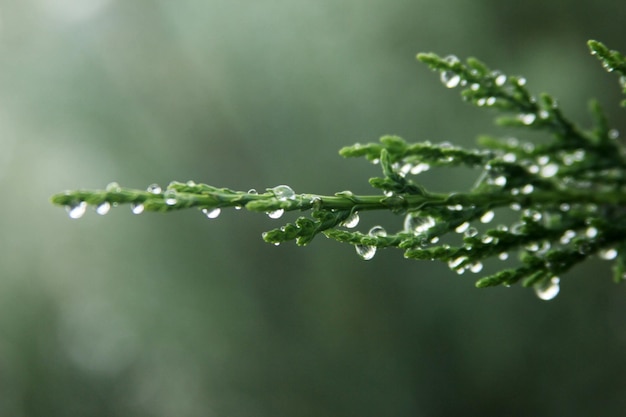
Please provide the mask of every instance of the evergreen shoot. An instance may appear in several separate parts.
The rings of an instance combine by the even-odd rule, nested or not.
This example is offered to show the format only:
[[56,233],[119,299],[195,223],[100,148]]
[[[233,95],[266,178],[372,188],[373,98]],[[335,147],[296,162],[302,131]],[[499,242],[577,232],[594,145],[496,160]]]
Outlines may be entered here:
[[[319,234],[354,246],[358,255],[365,260],[372,259],[378,249],[391,247],[401,249],[407,259],[442,261],[458,274],[468,272],[480,274],[485,260],[495,258],[512,266],[476,280],[476,287],[520,284],[525,287],[532,287],[541,299],[550,300],[558,294],[560,277],[576,265],[594,256],[613,262],[614,279],[617,283],[626,279],[626,155],[617,130],[611,128],[598,103],[594,101],[589,105],[593,121],[590,129],[583,129],[562,112],[556,99],[548,94],[534,95],[527,89],[525,78],[492,70],[477,59],[469,58],[464,62],[452,55],[441,57],[433,53],[423,53],[416,57],[439,74],[442,83],[449,88],[460,88],[462,98],[478,107],[494,109],[499,113],[496,124],[527,130],[544,131],[551,139],[540,143],[510,138],[480,137],[477,149],[465,149],[446,143],[408,142],[398,136],[383,136],[378,143],[356,144],[340,149],[340,155],[347,158],[360,157],[380,167],[381,175],[368,180],[376,192],[370,195],[357,195],[345,190],[331,195],[297,193],[288,185],[279,185],[262,191],[238,191],[192,182],[171,182],[165,189],[153,183],[146,190],[130,189],[111,182],[104,190],[68,191],[54,195],[51,202],[65,207],[73,220],[82,217],[90,205],[102,216],[117,205],[128,204],[134,214],[150,211],[161,212],[192,208],[198,209],[209,218],[216,218],[224,208],[242,208],[278,219],[288,210],[306,213],[293,222],[263,233],[263,239],[274,245],[293,240],[299,245],[307,245]],[[464,192],[435,193],[424,188],[415,178],[429,169],[443,169],[464,165],[475,170],[477,179],[472,188]],[[591,39],[587,45],[606,70],[617,74],[622,92],[626,95],[626,57]],[[400,217],[397,231],[388,231],[377,225],[365,232],[355,231],[360,217],[373,210],[389,211]]]

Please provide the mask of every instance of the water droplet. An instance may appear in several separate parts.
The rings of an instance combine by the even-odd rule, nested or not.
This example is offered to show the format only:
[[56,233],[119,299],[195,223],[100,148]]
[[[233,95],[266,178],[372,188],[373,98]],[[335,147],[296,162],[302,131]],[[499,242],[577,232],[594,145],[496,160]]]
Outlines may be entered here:
[[282,201],[293,200],[296,198],[296,194],[292,188],[286,185],[280,185],[276,187],[275,187],[270,190],[278,200]]
[[411,213],[406,215],[404,222],[404,231],[411,233],[417,234],[421,234],[427,232],[431,227],[435,226],[436,223],[433,217],[428,216],[424,217],[415,216]]
[[476,101],[476,105],[480,107],[484,106],[486,103],[486,99],[485,97],[481,97]]
[[416,165],[410,170],[411,174],[416,175],[429,170],[430,169],[430,165],[427,163],[420,163]]
[[518,116],[519,120],[525,125],[530,125],[534,123],[536,119],[536,115],[533,113],[529,113],[525,114],[522,114]]
[[188,180],[186,183],[187,186],[191,187],[195,187],[197,184],[192,180]]
[[141,203],[131,203],[130,206],[131,210],[133,214],[142,214],[145,208],[143,204]]
[[510,163],[512,163],[516,161],[517,157],[514,153],[510,152],[508,153],[507,153],[502,157],[503,161]]
[[176,195],[176,191],[170,189],[170,190],[165,191],[163,195],[165,202],[166,205],[176,205],[177,201]]
[[461,256],[456,258],[449,261],[448,263],[448,267],[459,274],[462,274],[465,270],[464,263],[468,258],[464,256]]
[[468,222],[464,222],[455,228],[455,232],[458,233],[463,233],[470,227],[470,223]]
[[206,217],[210,219],[214,219],[218,217],[220,215],[221,211],[222,210],[218,207],[219,208],[211,208],[213,209],[203,208],[201,211],[202,213],[206,215]]
[[598,234],[598,229],[592,226],[586,229],[585,234],[588,238],[595,238]]
[[521,205],[518,203],[513,203],[510,205],[510,209],[514,211],[519,211],[521,209]]
[[431,244],[435,244],[439,242],[440,238],[437,236],[435,236],[431,238],[430,241]]
[[492,236],[488,235],[483,235],[481,239],[482,243],[488,244],[493,242],[494,240],[494,238]]
[[527,81],[526,78],[522,77],[518,77],[517,82],[518,86],[523,86],[525,85]]
[[357,226],[360,220],[358,213],[359,212],[354,212],[341,224],[347,228],[353,228]]
[[560,290],[560,278],[555,276],[541,283],[535,284],[534,289],[537,296],[542,300],[551,300],[555,298],[558,294]]
[[279,219],[284,213],[284,209],[279,209],[273,211],[267,212],[267,215],[272,219]]
[[472,263],[469,268],[469,270],[473,273],[479,273],[483,268],[483,264],[479,261]]
[[154,183],[152,184],[151,184],[147,187],[147,191],[153,194],[160,194],[162,191],[162,189],[158,184]]
[[447,209],[451,211],[461,211],[463,210],[463,206],[459,204],[455,204],[457,205],[451,205],[447,206]]
[[81,201],[76,204],[68,206],[66,206],[66,210],[68,214],[71,219],[78,219],[82,217],[85,213],[87,208],[87,204],[85,201]]
[[493,211],[489,210],[482,215],[480,219],[481,223],[482,223],[486,224],[491,222],[495,216],[495,214]]
[[602,250],[598,252],[599,257],[604,260],[612,260],[616,258],[618,254],[617,250],[613,248],[608,248]]
[[560,203],[559,209],[564,212],[568,212],[569,211],[571,207],[570,204],[566,203],[562,203],[561,205]]
[[121,190],[121,189],[120,185],[116,182],[111,182],[106,186],[105,190],[108,192],[120,192]]
[[359,244],[355,245],[355,249],[358,255],[364,260],[370,260],[375,256],[377,248],[375,246],[361,245],[357,245]]
[[549,163],[541,168],[540,171],[540,175],[545,178],[549,178],[552,177],[557,174],[559,168],[557,164],[553,163]]
[[531,184],[527,184],[521,188],[521,193],[526,195],[531,194],[534,190],[534,186]]
[[508,226],[507,226],[503,224],[499,224],[496,229],[499,231],[503,232],[507,232],[509,230]]
[[246,193],[253,195],[258,195],[258,191],[255,189],[253,188],[247,191],[249,192]]
[[535,252],[539,250],[539,244],[536,242],[531,242],[525,246],[526,249],[531,252]]
[[499,259],[503,261],[508,259],[509,257],[509,256],[508,252],[501,252],[498,256]]
[[507,79],[507,76],[503,74],[497,74],[495,78],[495,82],[496,86],[502,86],[506,83]]
[[526,209],[523,214],[524,217],[531,220],[535,222],[537,222],[541,220],[543,216],[542,215],[539,211],[530,209]]
[[564,232],[559,241],[561,244],[565,245],[571,242],[571,240],[578,234],[573,230],[568,230]]
[[102,215],[104,215],[108,213],[111,207],[111,204],[107,201],[105,201],[103,202],[97,206],[95,210],[97,214]]
[[544,120],[549,118],[550,114],[547,110],[543,109],[539,111],[539,117]]
[[612,129],[608,131],[608,137],[613,140],[619,138],[619,131],[616,129]]
[[494,184],[498,186],[503,187],[505,186],[507,182],[507,178],[504,176],[499,176],[494,179]]
[[478,234],[478,230],[474,227],[470,227],[464,232],[464,236],[467,237],[474,237]]
[[496,102],[496,97],[492,96],[488,98],[487,99],[485,104],[488,106],[493,106]]
[[449,70],[446,70],[441,72],[440,78],[442,83],[448,88],[452,88],[456,87],[460,84],[461,80],[461,79],[460,75],[453,71]]
[[369,230],[368,234],[373,237],[383,237],[387,236],[386,230],[381,226],[380,226],[376,225],[378,226],[374,226]]
[[532,174],[536,174],[539,173],[540,169],[541,168],[537,165],[535,164],[528,166],[528,172]]
[[480,88],[480,84],[476,83],[474,83],[470,85],[470,89],[473,91],[478,91]]

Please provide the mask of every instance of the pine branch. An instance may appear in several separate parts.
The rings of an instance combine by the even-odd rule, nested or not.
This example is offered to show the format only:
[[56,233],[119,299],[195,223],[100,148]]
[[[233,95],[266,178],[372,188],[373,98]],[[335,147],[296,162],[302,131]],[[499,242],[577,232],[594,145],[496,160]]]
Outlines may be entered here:
[[[356,195],[347,190],[332,195],[298,194],[286,185],[269,188],[264,193],[237,191],[203,184],[172,182],[165,189],[153,184],[145,191],[121,187],[113,182],[103,190],[69,191],[52,196],[52,203],[66,207],[71,218],[81,218],[90,205],[101,216],[117,205],[128,204],[136,215],[145,211],[164,212],[197,207],[209,218],[216,218],[222,209],[232,207],[266,213],[275,220],[287,211],[310,212],[292,222],[264,233],[263,240],[277,245],[292,240],[299,245],[307,245],[319,234],[354,246],[358,255],[367,260],[372,259],[378,249],[392,247],[403,250],[405,258],[443,261],[456,273],[481,273],[484,260],[491,258],[508,259],[510,253],[518,252],[521,265],[478,279],[477,287],[516,284],[534,288],[540,299],[551,299],[559,293],[560,275],[592,256],[614,261],[614,278],[617,283],[626,279],[626,153],[597,102],[590,104],[593,128],[585,130],[566,117],[552,96],[544,93],[537,98],[530,93],[523,77],[504,75],[471,57],[464,63],[454,56],[442,57],[429,53],[418,55],[418,59],[440,74],[441,81],[448,88],[461,87],[461,98],[479,107],[493,108],[502,115],[496,120],[499,125],[545,131],[552,139],[544,144],[490,137],[479,138],[480,149],[463,149],[447,143],[409,143],[396,136],[383,136],[378,143],[358,144],[340,149],[343,157],[362,157],[381,168],[382,176],[369,179],[369,184],[379,191],[371,195]],[[461,166],[477,169],[477,182],[465,193],[436,193],[428,191],[412,178],[433,168]],[[372,210],[387,211],[404,216],[400,230],[390,234],[379,225],[365,233],[350,230],[358,225],[360,215]],[[620,74],[620,85],[626,95],[626,59],[619,52],[610,50],[598,42],[589,40],[589,47],[608,71]],[[518,219],[491,226],[495,217],[510,217],[511,213]]]

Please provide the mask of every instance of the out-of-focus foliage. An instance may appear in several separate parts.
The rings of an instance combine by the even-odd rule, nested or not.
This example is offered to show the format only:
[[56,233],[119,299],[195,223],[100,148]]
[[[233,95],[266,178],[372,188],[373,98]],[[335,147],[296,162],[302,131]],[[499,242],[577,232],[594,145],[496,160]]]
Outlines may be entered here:
[[[276,248],[249,237],[251,231],[261,233],[271,220],[223,212],[219,222],[199,219],[200,213],[134,215],[118,209],[103,218],[88,212],[82,222],[72,222],[47,203],[48,196],[62,188],[101,187],[111,180],[142,189],[150,183],[192,179],[239,189],[271,187],[288,181],[294,189],[325,193],[359,184],[369,168],[341,160],[334,151],[344,145],[390,133],[412,140],[450,141],[462,145],[474,144],[474,132],[493,130],[488,118],[447,93],[414,58],[416,52],[431,50],[476,56],[527,76],[539,90],[552,92],[572,117],[584,121],[588,96],[610,105],[620,99],[613,76],[598,76],[597,65],[580,46],[591,37],[625,51],[621,3],[607,0],[598,2],[394,1],[203,1],[26,0],[0,2],[0,178],[4,195],[0,264],[0,414],[18,416],[366,415],[454,415],[473,410],[482,415],[590,415],[600,409],[609,416],[623,412],[626,332],[624,289],[603,278],[591,287],[583,275],[611,275],[607,265],[598,261],[568,276],[564,296],[546,306],[516,288],[469,292],[473,281],[450,275],[448,268],[405,261],[397,253],[382,251],[367,264],[350,249],[319,239],[304,252],[286,244]],[[458,176],[423,177],[432,190],[466,189],[469,180],[459,168]],[[623,117],[606,106],[610,118],[624,132]],[[382,215],[371,224],[390,221]]]

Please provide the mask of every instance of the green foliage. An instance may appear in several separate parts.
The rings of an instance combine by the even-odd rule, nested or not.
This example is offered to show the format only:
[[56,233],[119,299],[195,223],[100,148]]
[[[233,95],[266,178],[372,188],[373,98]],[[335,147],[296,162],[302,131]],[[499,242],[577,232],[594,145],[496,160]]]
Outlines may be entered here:
[[[294,240],[299,245],[308,245],[319,233],[337,241],[354,245],[359,256],[368,261],[379,248],[394,247],[403,250],[405,258],[446,262],[452,271],[481,273],[484,260],[491,258],[508,259],[510,254],[518,253],[519,263],[478,280],[476,287],[516,284],[534,288],[540,298],[551,299],[558,293],[560,276],[574,266],[594,255],[614,262],[615,282],[625,280],[626,262],[626,155],[615,130],[611,129],[598,103],[592,102],[590,109],[594,122],[590,129],[583,129],[563,115],[556,99],[546,93],[536,97],[527,89],[525,78],[496,72],[472,57],[463,62],[453,56],[441,57],[432,53],[418,54],[418,59],[440,74],[441,81],[448,88],[460,87],[462,98],[476,106],[498,111],[497,123],[504,126],[545,132],[551,138],[541,143],[491,137],[479,137],[480,149],[463,149],[447,143],[408,143],[397,136],[383,136],[378,143],[358,144],[340,149],[343,157],[362,157],[381,168],[383,174],[368,181],[379,193],[365,196],[343,191],[331,196],[296,193],[287,185],[268,188],[264,193],[238,191],[202,184],[173,182],[164,190],[154,184],[145,191],[123,188],[113,182],[104,190],[70,191],[52,196],[52,203],[66,207],[72,218],[80,218],[91,204],[99,214],[105,214],[113,205],[130,204],[133,212],[175,210],[195,207],[211,218],[217,217],[223,208],[232,207],[267,213],[277,219],[286,211],[306,211],[310,214],[262,235],[265,241],[276,244]],[[433,193],[414,181],[414,177],[433,168],[445,168],[463,166],[477,170],[477,180],[471,189],[463,193]],[[357,226],[361,214],[372,210],[389,211],[404,218],[401,229],[391,233],[377,225],[365,233],[350,230]],[[621,87],[626,95],[626,58],[596,41],[589,41],[589,46],[608,72],[618,72]],[[494,218],[504,219],[493,227]]]

